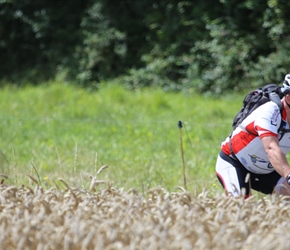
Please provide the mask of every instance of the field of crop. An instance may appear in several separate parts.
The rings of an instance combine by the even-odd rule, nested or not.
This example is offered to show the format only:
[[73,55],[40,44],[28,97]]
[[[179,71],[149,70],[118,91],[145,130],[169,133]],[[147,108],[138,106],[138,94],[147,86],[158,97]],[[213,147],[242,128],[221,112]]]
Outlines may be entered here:
[[[7,87],[0,91],[0,109],[1,113],[0,128],[0,231],[0,249],[18,249],[151,249],[290,249],[290,238],[286,235],[290,224],[289,198],[256,194],[248,199],[232,199],[225,196],[215,177],[214,166],[220,143],[230,131],[232,117],[239,108],[243,96],[229,96],[218,99],[196,95],[189,90],[181,93],[165,93],[160,90],[147,89],[142,91],[129,91],[117,85],[104,85],[96,92],[91,92],[68,85],[55,83],[21,89]],[[177,121],[182,121],[183,127],[179,130]],[[185,188],[184,177],[186,177],[187,190]],[[182,151],[185,161],[182,165]]]
[[275,196],[269,196],[259,199],[251,198],[246,201],[242,198],[232,199],[222,195],[210,196],[205,192],[195,195],[182,189],[175,192],[170,193],[162,188],[157,188],[148,190],[145,197],[133,189],[128,191],[118,190],[110,186],[103,189],[98,188],[100,183],[93,179],[89,190],[70,187],[62,178],[61,180],[67,188],[43,190],[39,185],[18,187],[4,184],[0,185],[0,199],[1,203],[0,224],[1,233],[0,240],[1,249],[11,250],[18,249],[37,249],[41,250],[52,249],[76,250],[81,249],[128,249],[132,250],[139,249],[182,249],[186,250],[199,249],[266,249],[289,249],[290,243],[288,232],[290,228],[289,200]]

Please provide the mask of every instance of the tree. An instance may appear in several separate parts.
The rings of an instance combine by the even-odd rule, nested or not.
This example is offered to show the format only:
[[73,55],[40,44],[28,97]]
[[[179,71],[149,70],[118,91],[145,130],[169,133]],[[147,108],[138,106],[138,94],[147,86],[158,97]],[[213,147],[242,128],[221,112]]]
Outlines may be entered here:
[[70,55],[73,51],[76,43],[79,42],[78,31],[80,27],[80,20],[82,16],[82,12],[86,7],[87,0],[61,1],[41,1],[25,0],[21,1],[13,0],[0,0],[0,20],[1,24],[0,33],[0,52],[2,61],[0,69],[0,73],[6,79],[18,82],[22,79],[32,81],[44,79],[54,78],[58,65],[65,63]]

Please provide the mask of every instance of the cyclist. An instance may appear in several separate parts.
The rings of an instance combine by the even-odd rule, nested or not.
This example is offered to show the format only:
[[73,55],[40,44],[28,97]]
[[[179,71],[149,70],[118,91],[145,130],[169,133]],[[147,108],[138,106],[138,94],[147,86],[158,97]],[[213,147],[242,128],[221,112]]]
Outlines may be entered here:
[[[275,102],[270,101],[260,106],[244,119],[242,123],[233,131],[232,135],[224,140],[221,145],[221,149],[216,162],[216,173],[219,180],[228,195],[236,197],[243,195],[247,198],[250,194],[251,189],[266,194],[270,194],[274,192],[285,195],[290,195],[290,166],[286,158],[286,154],[290,151],[290,133],[282,132],[290,129],[290,74],[286,74],[281,91],[284,96],[281,101],[282,103],[282,111]],[[283,126],[283,131],[279,130]]]

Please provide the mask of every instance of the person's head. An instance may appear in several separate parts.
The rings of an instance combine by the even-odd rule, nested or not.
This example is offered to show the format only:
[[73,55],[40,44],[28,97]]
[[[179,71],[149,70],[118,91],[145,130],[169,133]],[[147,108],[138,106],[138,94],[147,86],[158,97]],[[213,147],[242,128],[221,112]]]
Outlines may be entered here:
[[284,79],[283,84],[281,88],[281,92],[285,95],[290,94],[290,74],[287,74]]
[[[283,86],[281,88],[281,92],[283,93],[285,101],[285,103],[288,109],[290,110],[290,74],[287,74],[284,79],[283,84]],[[287,113],[289,113],[288,111]]]

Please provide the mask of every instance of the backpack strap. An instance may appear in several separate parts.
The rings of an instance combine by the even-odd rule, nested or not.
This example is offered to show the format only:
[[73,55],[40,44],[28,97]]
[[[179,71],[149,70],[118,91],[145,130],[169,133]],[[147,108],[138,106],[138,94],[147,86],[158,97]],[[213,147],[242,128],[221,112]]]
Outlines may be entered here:
[[233,159],[238,160],[234,152],[233,151],[231,138],[232,136],[232,131],[229,137],[229,145],[230,153],[230,157],[235,158]]
[[290,133],[290,129],[281,128],[280,130],[281,134],[280,139],[279,137],[279,142],[281,140],[286,133]]

